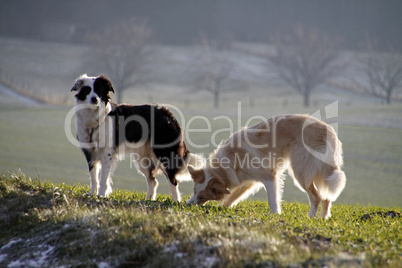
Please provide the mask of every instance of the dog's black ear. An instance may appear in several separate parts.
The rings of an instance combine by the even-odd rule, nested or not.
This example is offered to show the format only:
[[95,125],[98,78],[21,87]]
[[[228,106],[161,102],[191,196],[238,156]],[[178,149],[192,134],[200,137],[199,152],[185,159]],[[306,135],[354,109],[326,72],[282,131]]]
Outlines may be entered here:
[[101,82],[103,87],[107,89],[110,93],[110,91],[114,93],[115,93],[113,86],[110,80],[103,75],[100,75],[96,80]]

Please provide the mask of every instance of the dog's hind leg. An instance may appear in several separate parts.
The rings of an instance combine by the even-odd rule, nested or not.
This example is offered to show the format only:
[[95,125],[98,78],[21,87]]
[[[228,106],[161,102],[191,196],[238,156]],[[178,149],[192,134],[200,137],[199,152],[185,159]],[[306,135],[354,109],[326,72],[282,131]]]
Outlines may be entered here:
[[173,168],[168,168],[170,167],[169,164],[165,164],[162,169],[165,175],[168,180],[169,186],[172,196],[173,201],[178,202],[182,201],[181,200],[181,195],[179,191],[179,184],[176,178],[177,173],[179,172],[179,169]]
[[306,193],[307,192],[310,204],[310,210],[308,214],[309,217],[311,218],[316,216],[318,209],[319,203],[320,205],[321,200],[320,196],[319,196],[315,186],[312,182],[308,189],[305,189]]
[[148,172],[150,173],[147,176],[147,184],[148,190],[146,198],[152,200],[152,201],[156,200],[157,190],[158,184],[159,184],[156,178],[155,177],[155,168],[153,165]]
[[330,217],[331,216],[330,209],[331,205],[331,201],[329,200],[322,200],[321,204],[321,208],[320,217],[326,219]]
[[172,196],[173,201],[178,202],[182,201],[181,200],[181,195],[179,191],[179,186],[178,182],[175,177],[177,172],[177,170],[167,169],[165,172],[165,174],[168,179],[170,189]]
[[[316,216],[321,199],[317,191],[316,185],[314,183],[314,179],[320,174],[317,174],[317,168],[315,164],[317,160],[313,159],[312,156],[303,156],[303,154],[296,150],[296,151],[292,153],[291,160],[291,169],[289,169],[289,173],[294,179],[294,183],[300,190],[305,191],[308,195],[310,206],[310,210],[308,216],[311,218]],[[304,161],[299,160],[303,159]]]
[[[146,199],[152,200],[152,201],[156,200],[157,190],[158,185],[159,185],[158,181],[155,176],[156,176],[158,170],[152,158],[148,156],[149,157],[144,157],[140,159],[137,159],[140,161],[135,161],[136,166],[138,171],[143,174],[146,178],[147,184],[147,190],[148,188]],[[146,160],[148,161],[143,161]]]

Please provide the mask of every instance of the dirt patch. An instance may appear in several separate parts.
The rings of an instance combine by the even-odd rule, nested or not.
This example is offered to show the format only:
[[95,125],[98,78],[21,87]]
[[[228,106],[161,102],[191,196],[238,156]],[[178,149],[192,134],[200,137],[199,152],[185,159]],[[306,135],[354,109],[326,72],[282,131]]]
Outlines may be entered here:
[[372,217],[379,216],[384,217],[397,218],[395,217],[399,218],[401,217],[401,213],[394,211],[379,211],[377,212],[376,212],[365,214],[362,216],[360,218],[361,221],[366,221],[372,219]]

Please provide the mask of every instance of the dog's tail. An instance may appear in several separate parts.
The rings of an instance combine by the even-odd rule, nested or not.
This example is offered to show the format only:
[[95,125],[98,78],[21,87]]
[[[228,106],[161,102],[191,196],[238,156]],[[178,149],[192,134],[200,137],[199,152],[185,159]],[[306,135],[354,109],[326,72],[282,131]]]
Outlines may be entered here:
[[190,165],[197,169],[203,168],[205,166],[206,160],[204,156],[200,154],[198,154],[188,153],[184,162],[183,166],[177,174],[175,178],[179,181],[192,181],[191,176],[188,171],[187,166]]
[[[335,131],[331,126],[318,122],[312,119],[308,119],[303,134],[303,140],[299,142],[304,146],[304,150],[299,147],[299,150],[296,150],[297,156],[303,160],[296,166],[297,160],[293,159],[291,165],[296,167],[295,171],[304,174],[298,177],[312,178],[321,199],[326,200],[335,201],[338,197],[344,188],[346,183],[346,178],[345,174],[341,169],[343,162],[343,155],[342,144],[339,140]],[[298,182],[304,183],[302,189],[307,189],[312,181],[304,180]]]
[[326,200],[335,201],[338,197],[344,188],[346,184],[346,177],[344,172],[338,169],[335,169],[328,177],[323,180],[319,180],[314,182],[318,190],[320,197],[324,200]]
[[[320,183],[316,184],[316,186],[319,190],[321,198],[325,200],[335,201],[343,190],[346,184],[346,178],[345,174],[341,169],[343,162],[343,155],[342,144],[339,140],[334,129],[330,126],[328,126],[327,148],[331,148],[328,150],[333,161],[326,162],[327,164],[330,163],[335,167],[334,171]],[[323,183],[325,185],[319,185]]]

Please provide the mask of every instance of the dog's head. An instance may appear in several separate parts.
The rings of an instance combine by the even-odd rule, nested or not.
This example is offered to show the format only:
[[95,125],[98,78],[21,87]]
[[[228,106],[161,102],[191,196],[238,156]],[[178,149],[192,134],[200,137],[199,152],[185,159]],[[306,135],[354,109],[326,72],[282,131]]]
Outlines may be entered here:
[[194,192],[192,196],[186,204],[192,204],[192,203],[205,205],[209,200],[214,200],[218,201],[224,199],[225,195],[230,194],[230,192],[221,179],[213,177],[214,176],[209,175],[207,168],[201,169],[196,169],[191,166],[188,166],[188,169],[192,178],[194,182]]
[[102,103],[105,105],[108,103],[111,98],[109,94],[111,92],[115,93],[114,89],[112,85],[111,81],[102,75],[98,77],[89,77],[85,74],[77,78],[74,85],[70,91],[79,91],[75,96],[77,104],[84,104],[98,106]]

